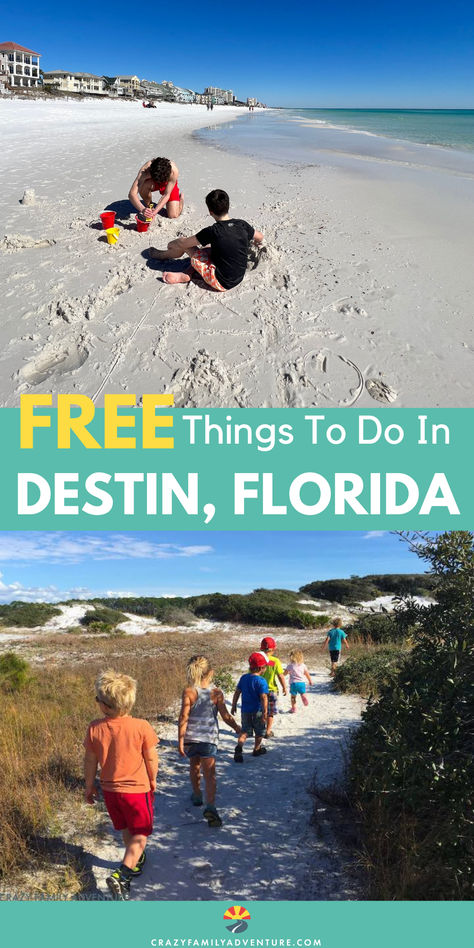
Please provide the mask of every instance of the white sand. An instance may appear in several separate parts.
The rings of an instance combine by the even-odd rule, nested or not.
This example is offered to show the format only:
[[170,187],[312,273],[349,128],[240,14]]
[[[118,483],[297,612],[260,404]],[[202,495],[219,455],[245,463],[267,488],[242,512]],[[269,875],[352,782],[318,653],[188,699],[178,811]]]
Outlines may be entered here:
[[[351,730],[359,724],[362,702],[357,696],[336,694],[331,689],[327,672],[318,670],[312,673],[314,683],[306,710],[299,702],[297,714],[289,715],[289,698],[281,699],[282,713],[275,720],[276,739],[267,741],[268,754],[260,759],[252,758],[252,740],[246,742],[243,766],[233,763],[234,733],[223,724],[217,765],[218,781],[217,806],[225,824],[219,829],[210,829],[202,816],[202,809],[190,804],[189,763],[178,757],[176,745],[177,726],[156,727],[160,737],[160,770],[155,801],[155,831],[147,846],[147,864],[142,877],[134,883],[132,897],[136,900],[235,900],[236,895],[245,902],[251,900],[344,900],[362,898],[355,875],[350,872],[351,857],[336,838],[324,803],[318,801],[316,826],[309,825],[313,812],[313,798],[308,792],[315,773],[321,786],[328,786],[341,778],[345,743]],[[89,858],[99,889],[106,891],[105,878],[122,857],[121,835],[111,831],[110,836]]]
[[[0,262],[6,285],[0,331],[0,405],[16,405],[22,391],[82,392],[101,402],[104,392],[172,391],[180,406],[300,406],[459,406],[472,404],[472,248],[474,240],[473,183],[463,177],[369,161],[337,167],[326,166],[284,167],[230,154],[195,141],[190,134],[193,128],[230,119],[238,110],[221,107],[210,116],[202,106],[161,105],[148,111],[136,103],[0,101],[0,110],[2,189],[0,203]],[[162,284],[160,264],[149,266],[143,252],[151,245],[164,247],[172,237],[191,234],[210,222],[203,198],[212,187],[224,187],[231,193],[233,215],[246,218],[265,233],[267,249],[237,289],[222,295],[196,285],[173,287]],[[137,234],[124,202],[117,220],[122,228],[117,246],[109,247],[93,224],[109,202],[124,201],[139,164],[158,153],[168,155],[177,162],[186,206],[179,221],[158,220],[146,235]]]

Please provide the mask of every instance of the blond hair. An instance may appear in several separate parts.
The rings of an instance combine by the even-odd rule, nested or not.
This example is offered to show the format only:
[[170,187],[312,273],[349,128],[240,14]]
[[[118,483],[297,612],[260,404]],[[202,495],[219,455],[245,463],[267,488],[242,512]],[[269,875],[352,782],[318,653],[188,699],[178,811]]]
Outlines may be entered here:
[[186,672],[186,678],[189,685],[193,687],[198,687],[201,685],[202,681],[206,679],[212,671],[212,667],[208,659],[202,655],[198,655],[190,658],[187,665]]
[[290,651],[290,657],[291,661],[297,664],[302,664],[304,660],[304,656],[302,651],[299,649],[295,649]]
[[340,626],[342,619],[339,617],[334,617],[333,622],[333,627],[336,628]]
[[98,676],[95,685],[97,696],[104,704],[120,715],[124,715],[129,713],[133,707],[136,699],[137,682],[127,675],[117,672],[112,669],[107,669]]

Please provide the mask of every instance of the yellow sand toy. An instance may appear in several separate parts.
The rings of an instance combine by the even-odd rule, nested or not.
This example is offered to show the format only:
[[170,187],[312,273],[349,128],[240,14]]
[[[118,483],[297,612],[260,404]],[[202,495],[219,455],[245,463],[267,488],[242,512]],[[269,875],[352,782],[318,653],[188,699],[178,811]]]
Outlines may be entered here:
[[107,228],[106,231],[107,239],[108,243],[112,245],[116,243],[118,239],[118,236],[120,232],[120,228],[113,226],[115,227]]

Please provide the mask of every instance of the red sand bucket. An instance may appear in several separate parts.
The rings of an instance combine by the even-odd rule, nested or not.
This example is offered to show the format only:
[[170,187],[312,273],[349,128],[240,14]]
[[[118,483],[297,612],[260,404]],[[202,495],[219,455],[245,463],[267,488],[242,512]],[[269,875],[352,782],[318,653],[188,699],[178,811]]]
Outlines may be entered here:
[[115,221],[116,212],[110,211],[104,211],[100,216],[102,223],[104,230],[114,227]]
[[140,233],[148,232],[147,231],[149,227],[149,222],[140,220],[140,219],[137,215],[136,217],[137,231]]

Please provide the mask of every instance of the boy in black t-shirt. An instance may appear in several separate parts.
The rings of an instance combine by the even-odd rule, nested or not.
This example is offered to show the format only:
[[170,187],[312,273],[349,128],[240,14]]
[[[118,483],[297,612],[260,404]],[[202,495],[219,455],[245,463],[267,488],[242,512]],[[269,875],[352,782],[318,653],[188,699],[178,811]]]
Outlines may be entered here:
[[215,220],[214,224],[201,230],[194,236],[187,238],[178,238],[170,242],[166,251],[151,249],[150,256],[162,260],[180,258],[187,250],[191,250],[191,267],[185,272],[164,272],[163,277],[165,283],[189,283],[194,270],[198,272],[209,286],[218,291],[222,292],[235,287],[242,281],[247,267],[248,251],[251,242],[260,243],[263,239],[263,234],[244,221],[229,218],[229,195],[224,191],[216,188],[207,195],[206,202],[210,215]]

